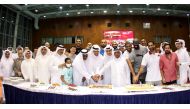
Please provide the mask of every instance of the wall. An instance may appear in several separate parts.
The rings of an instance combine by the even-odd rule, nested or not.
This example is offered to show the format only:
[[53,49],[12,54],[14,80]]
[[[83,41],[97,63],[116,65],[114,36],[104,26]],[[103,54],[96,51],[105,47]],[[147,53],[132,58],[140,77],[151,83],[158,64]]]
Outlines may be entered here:
[[[90,17],[78,17],[66,18],[48,19],[44,19],[39,21],[39,25],[40,29],[38,30],[34,30],[33,39],[33,48],[39,46],[41,42],[41,37],[48,36],[53,36],[57,37],[64,36],[73,36],[80,35],[84,36],[84,40],[83,47],[89,42],[96,43],[100,43],[100,41],[103,37],[103,31],[106,30],[133,30],[136,38],[144,38],[150,41],[155,39],[153,38],[157,35],[167,36],[171,36],[172,41],[172,47],[175,48],[174,43],[177,38],[181,38],[185,40],[186,41],[186,45],[190,50],[190,43],[188,35],[189,31],[188,26],[188,20],[187,18],[175,17],[171,17],[167,16],[163,17],[159,16],[92,16]],[[150,22],[151,24],[151,28],[149,29],[143,29],[143,22]],[[112,27],[107,27],[107,23],[112,23]],[[130,25],[131,26],[127,27],[126,28],[125,23],[129,23]],[[87,24],[91,24],[92,26],[90,29]],[[73,25],[73,28],[69,28],[69,25]],[[70,47],[72,45],[65,45],[66,47]]]

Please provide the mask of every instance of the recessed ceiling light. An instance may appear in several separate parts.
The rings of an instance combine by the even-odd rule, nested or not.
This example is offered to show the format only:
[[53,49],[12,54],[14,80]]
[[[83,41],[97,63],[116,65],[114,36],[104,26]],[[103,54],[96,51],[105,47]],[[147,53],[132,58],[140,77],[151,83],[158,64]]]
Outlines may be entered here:
[[141,12],[146,13],[146,11],[143,11]]
[[186,15],[189,16],[189,14]]
[[61,10],[64,8],[61,6],[58,8]]
[[95,12],[92,11],[89,13],[93,14]]
[[6,17],[1,17],[4,19]]
[[81,12],[77,12],[78,16],[80,13]]
[[27,5],[29,4],[24,4]]
[[36,10],[35,8],[35,12],[38,12],[37,8]]
[[67,16],[69,16],[69,13],[66,13]]
[[107,11],[105,10],[102,12],[107,13]]
[[14,23],[13,19],[11,22]]
[[131,10],[128,12],[133,13],[133,11]]
[[147,4],[145,5],[149,6],[149,4]]
[[166,12],[167,16],[169,13],[170,12]]
[[46,16],[44,16],[42,17],[46,18]]
[[160,9],[162,8],[157,8],[158,11],[162,10]]
[[86,3],[86,7],[89,7],[88,3],[87,5]]
[[117,13],[121,13],[120,12],[118,9]]
[[117,4],[117,6],[120,6],[120,4]]

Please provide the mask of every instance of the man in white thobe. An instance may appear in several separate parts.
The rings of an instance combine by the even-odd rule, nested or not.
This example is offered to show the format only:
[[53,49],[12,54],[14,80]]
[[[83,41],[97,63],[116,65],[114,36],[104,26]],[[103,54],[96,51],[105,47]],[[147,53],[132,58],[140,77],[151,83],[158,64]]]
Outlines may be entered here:
[[59,47],[58,45],[55,52],[52,56],[51,63],[50,64],[51,78],[51,83],[57,83],[61,84],[62,82],[60,78],[61,74],[59,74],[59,70],[58,69],[59,65],[64,63],[65,62],[65,58],[67,58],[65,54],[63,53],[65,53],[65,49],[63,45],[59,45]]
[[114,59],[108,63],[100,70],[98,74],[101,75],[105,70],[110,69],[111,73],[110,71],[111,75],[111,84],[116,87],[121,87],[131,84],[130,73],[131,71],[132,75],[135,75],[134,71],[130,62],[126,56],[126,59],[122,58],[121,55],[122,54],[120,50],[119,49],[115,49],[114,52]]
[[34,82],[34,66],[35,62],[33,58],[32,57],[32,52],[28,50],[24,52],[24,59],[21,64],[21,71],[23,76],[26,81]]
[[46,47],[46,46],[42,46],[38,48],[37,57],[36,55],[35,62],[35,81],[41,82],[42,83],[49,84],[50,82],[50,72],[49,68],[51,60],[50,52],[49,48]]
[[190,58],[185,46],[185,41],[181,39],[177,39],[175,43],[177,50],[174,52],[177,54],[179,61],[179,75],[180,73],[177,83],[179,84],[183,84],[187,83],[188,76],[188,72],[190,63]]
[[[103,60],[103,64],[102,68],[104,66],[111,61],[112,61],[114,56],[113,55],[113,47],[109,45],[107,45],[104,49],[105,53],[104,54]],[[107,71],[106,69],[104,73],[103,71],[102,77],[103,81],[103,84],[108,84],[106,85],[111,84],[111,75],[110,71],[111,73],[110,69],[107,69]]]
[[1,69],[0,67],[3,77],[6,78],[13,76],[13,65],[14,61],[12,57],[12,52],[8,50],[4,50],[6,51],[3,51],[3,55],[1,59]]
[[91,79],[91,75],[90,75],[88,70],[87,67],[88,54],[88,50],[86,49],[82,49],[80,53],[78,54],[73,62],[72,67],[73,65],[73,83],[76,85],[82,86],[86,86],[89,85],[89,80]]
[[[95,76],[97,72],[98,72],[100,68],[103,64],[103,57],[104,56],[100,55],[100,47],[97,45],[93,45],[91,50],[89,52],[88,59],[90,60],[87,60],[87,68],[89,72],[90,75]],[[92,79],[90,80],[90,84],[101,84],[102,82],[102,80],[101,80],[97,82]]]

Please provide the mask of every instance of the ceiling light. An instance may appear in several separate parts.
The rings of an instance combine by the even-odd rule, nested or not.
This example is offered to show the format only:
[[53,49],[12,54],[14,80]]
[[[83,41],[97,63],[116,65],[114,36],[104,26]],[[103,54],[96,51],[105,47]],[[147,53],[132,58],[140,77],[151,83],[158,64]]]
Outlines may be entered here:
[[44,16],[42,17],[46,18],[46,16]]
[[149,6],[149,4],[147,4],[145,5]]
[[133,11],[131,10],[128,12],[133,13]]
[[35,8],[35,12],[38,12],[37,8],[36,10]]
[[121,13],[120,12],[118,9],[117,13]]
[[90,12],[92,14],[95,12],[92,12],[94,11]]
[[80,13],[81,12],[77,12],[78,16]]
[[170,12],[166,12],[167,16],[169,13]]
[[86,7],[89,7],[88,3],[87,5],[86,3]]
[[69,16],[69,13],[66,13],[67,16]]
[[107,13],[107,11],[105,10],[102,12]]
[[29,4],[24,4],[27,5]]
[[162,9],[158,8],[156,9],[159,11]]
[[117,6],[120,6],[120,4],[117,4]]
[[58,8],[61,10],[64,8],[61,6]]
[[5,17],[2,17],[3,20]]
[[189,16],[189,14],[186,15]]
[[146,13],[146,11],[143,11],[141,12]]

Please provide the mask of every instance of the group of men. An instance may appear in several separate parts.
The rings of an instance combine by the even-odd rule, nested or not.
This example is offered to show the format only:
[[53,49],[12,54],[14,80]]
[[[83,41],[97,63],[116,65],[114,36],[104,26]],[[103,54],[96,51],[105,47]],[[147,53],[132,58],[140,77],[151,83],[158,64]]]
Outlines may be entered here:
[[106,40],[102,40],[100,46],[94,44],[90,49],[90,51],[86,50],[82,50],[80,54],[76,58],[73,63],[73,71],[74,83],[78,85],[91,84],[111,84],[115,86],[124,86],[128,84],[142,84],[147,83],[145,84],[160,85],[164,84],[167,85],[179,83],[177,84],[183,84],[187,83],[190,76],[190,67],[189,69],[190,62],[190,58],[187,50],[185,47],[185,41],[181,39],[176,40],[175,45],[177,50],[174,52],[172,52],[171,45],[167,42],[163,42],[160,47],[161,48],[156,47],[155,42],[151,41],[147,43],[145,39],[140,40],[134,38],[133,43],[128,42],[119,44],[113,41],[111,45],[106,44]]
[[82,49],[81,44],[81,40],[77,38],[76,46],[71,47],[68,53],[65,47],[62,45],[57,46],[56,51],[51,51],[49,48],[51,44],[47,43],[45,45],[41,46],[32,53],[28,47],[24,49],[20,46],[16,49],[16,53],[13,53],[9,48],[3,51],[3,55],[0,62],[0,81],[3,81],[3,78],[7,78],[13,76],[19,77],[23,77],[26,81],[35,82],[41,82],[46,84],[55,83],[61,83],[60,75],[58,70],[60,65],[64,64],[65,58],[69,57],[72,61],[73,75],[73,84],[82,86],[86,86],[90,84],[111,84],[114,86],[119,87],[124,86],[130,84],[142,84],[146,83],[148,84],[157,85],[166,84],[166,85],[179,83],[180,84],[185,84],[190,76],[189,72],[190,58],[187,51],[185,47],[185,41],[181,39],[176,40],[175,45],[177,49],[175,52],[172,52],[170,44],[167,42],[163,42],[160,48],[156,48],[156,45],[151,41],[147,43],[145,39],[140,40],[134,39],[132,43],[127,41],[118,43],[117,41],[114,41],[109,45],[105,39],[101,41],[100,45],[89,43],[86,48]]

